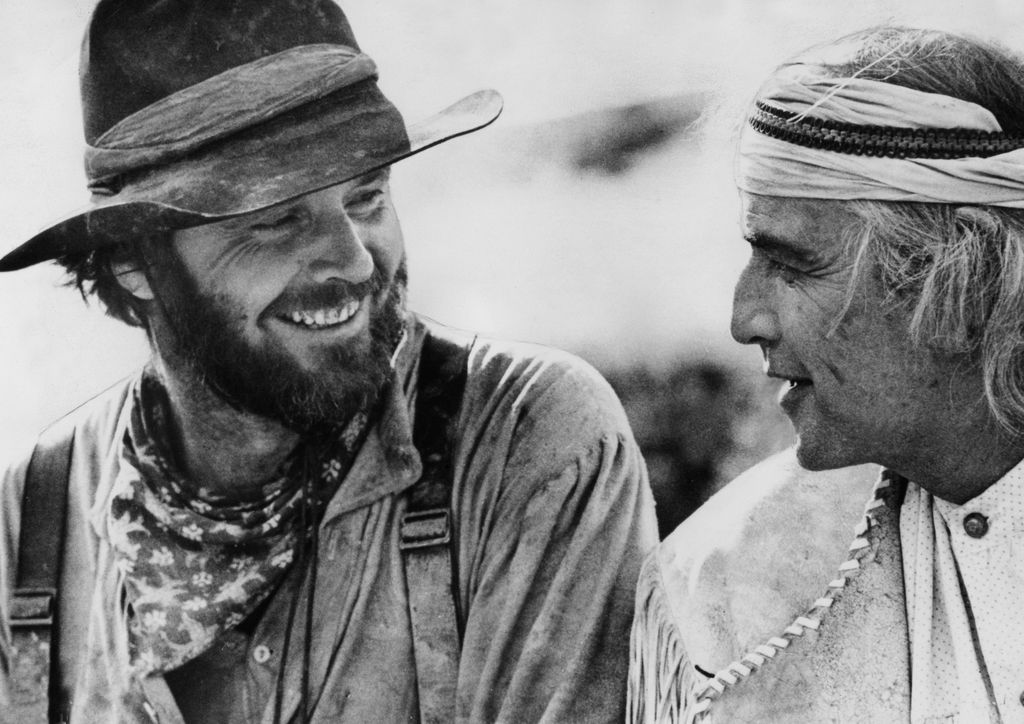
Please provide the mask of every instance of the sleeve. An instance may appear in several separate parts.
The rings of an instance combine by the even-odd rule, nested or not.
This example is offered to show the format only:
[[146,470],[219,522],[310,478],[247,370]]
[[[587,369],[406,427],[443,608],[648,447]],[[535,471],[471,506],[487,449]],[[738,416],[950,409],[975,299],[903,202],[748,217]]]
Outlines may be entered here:
[[621,722],[624,718],[629,635],[636,581],[644,555],[657,543],[657,528],[644,464],[616,397],[597,374],[577,361],[573,367],[553,365],[504,376],[517,382],[488,396],[481,418],[490,421],[479,432],[467,475],[471,512],[460,536],[466,627],[458,695],[459,721],[517,722]]

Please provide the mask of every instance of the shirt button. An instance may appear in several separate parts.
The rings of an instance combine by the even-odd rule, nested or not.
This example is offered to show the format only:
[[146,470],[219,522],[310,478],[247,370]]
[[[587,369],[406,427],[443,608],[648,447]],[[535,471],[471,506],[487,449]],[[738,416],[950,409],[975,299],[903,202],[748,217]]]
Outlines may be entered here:
[[262,664],[266,663],[271,657],[271,650],[265,645],[258,645],[253,650],[252,654],[253,658],[257,663]]
[[969,514],[964,518],[963,523],[964,529],[968,536],[975,538],[981,538],[988,532],[989,526],[987,518],[981,513],[975,512]]

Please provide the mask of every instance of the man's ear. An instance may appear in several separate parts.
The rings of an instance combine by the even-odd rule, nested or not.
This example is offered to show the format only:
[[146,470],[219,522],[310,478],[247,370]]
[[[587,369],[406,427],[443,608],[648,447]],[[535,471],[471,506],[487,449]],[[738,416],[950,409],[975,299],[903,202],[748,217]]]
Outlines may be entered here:
[[111,268],[120,286],[138,299],[144,301],[150,301],[154,299],[154,295],[146,275],[139,263],[133,260],[113,261]]

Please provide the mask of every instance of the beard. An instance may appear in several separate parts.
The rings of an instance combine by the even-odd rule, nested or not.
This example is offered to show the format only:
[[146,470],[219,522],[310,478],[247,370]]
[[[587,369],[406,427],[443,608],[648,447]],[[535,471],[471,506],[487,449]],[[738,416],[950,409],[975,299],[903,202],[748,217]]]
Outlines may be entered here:
[[307,433],[343,424],[358,411],[374,407],[391,377],[391,359],[403,335],[407,278],[406,262],[403,258],[390,283],[385,280],[378,264],[369,280],[356,284],[336,281],[282,295],[267,309],[342,307],[347,301],[365,299],[370,306],[368,334],[322,347],[311,365],[304,365],[282,345],[271,337],[256,345],[246,339],[236,320],[242,318],[237,307],[221,296],[201,293],[196,282],[172,253],[163,261],[158,297],[171,338],[170,357],[198,383],[203,384],[233,408],[273,419],[298,432]]

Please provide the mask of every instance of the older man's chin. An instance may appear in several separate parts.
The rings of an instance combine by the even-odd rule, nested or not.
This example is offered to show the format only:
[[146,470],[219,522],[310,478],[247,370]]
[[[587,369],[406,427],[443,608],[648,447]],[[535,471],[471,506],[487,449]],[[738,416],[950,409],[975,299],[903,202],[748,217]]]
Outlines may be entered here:
[[797,439],[795,445],[795,452],[797,460],[801,467],[809,471],[818,471],[831,470],[858,465],[871,462],[855,455],[839,439],[820,430],[814,430],[802,431],[796,427]]

